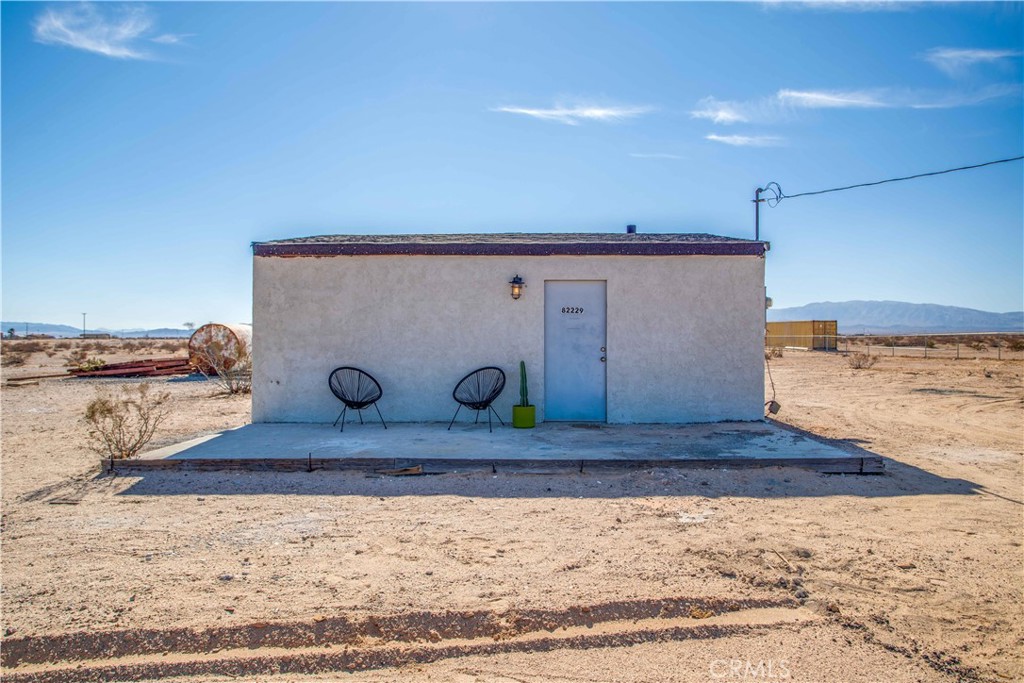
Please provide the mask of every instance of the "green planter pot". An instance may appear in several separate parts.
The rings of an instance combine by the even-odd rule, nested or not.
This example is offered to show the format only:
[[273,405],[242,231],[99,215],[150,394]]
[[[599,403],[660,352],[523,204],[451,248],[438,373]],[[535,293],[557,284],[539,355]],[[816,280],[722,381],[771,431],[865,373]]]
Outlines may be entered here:
[[512,424],[514,428],[535,428],[535,406],[531,405],[525,406],[513,405]]

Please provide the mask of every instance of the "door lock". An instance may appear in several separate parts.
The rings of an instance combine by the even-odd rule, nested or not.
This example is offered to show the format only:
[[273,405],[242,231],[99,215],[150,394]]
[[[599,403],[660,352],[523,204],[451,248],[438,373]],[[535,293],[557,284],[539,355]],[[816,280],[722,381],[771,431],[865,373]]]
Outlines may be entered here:
[[606,352],[606,347],[601,347],[600,350],[602,353]]
[[604,356],[603,355],[600,359],[601,362],[606,362],[606,357]]

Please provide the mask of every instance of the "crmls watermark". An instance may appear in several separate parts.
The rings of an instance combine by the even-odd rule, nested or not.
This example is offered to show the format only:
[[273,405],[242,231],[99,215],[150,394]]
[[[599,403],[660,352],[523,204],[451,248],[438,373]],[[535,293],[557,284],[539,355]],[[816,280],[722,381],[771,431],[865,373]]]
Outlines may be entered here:
[[760,660],[756,661],[735,659],[712,661],[708,671],[713,679],[724,680],[759,681],[785,680],[791,678],[787,660]]

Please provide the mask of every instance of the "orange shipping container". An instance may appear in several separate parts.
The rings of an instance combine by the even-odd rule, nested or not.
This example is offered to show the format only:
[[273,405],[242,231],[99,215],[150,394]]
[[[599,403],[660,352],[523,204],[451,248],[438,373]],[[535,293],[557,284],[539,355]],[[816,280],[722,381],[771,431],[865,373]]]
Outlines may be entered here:
[[767,322],[766,347],[787,347],[804,348],[810,350],[836,350],[837,328],[837,321],[814,321],[807,321]]

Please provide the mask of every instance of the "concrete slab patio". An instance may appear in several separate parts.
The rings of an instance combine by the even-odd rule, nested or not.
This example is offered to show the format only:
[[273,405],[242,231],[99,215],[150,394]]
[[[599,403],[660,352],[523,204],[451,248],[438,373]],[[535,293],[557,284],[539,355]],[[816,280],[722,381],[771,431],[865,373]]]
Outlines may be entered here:
[[726,468],[794,466],[835,473],[881,473],[882,457],[854,446],[837,447],[802,431],[768,421],[681,425],[613,425],[586,423],[544,423],[526,430],[497,426],[491,434],[485,424],[456,424],[449,432],[443,423],[390,424],[386,430],[378,421],[347,425],[344,432],[328,424],[251,424],[144,453],[139,459],[109,462],[110,468],[117,471],[137,469],[230,469],[269,470],[344,469],[369,470],[394,469],[421,465],[424,472],[485,471],[539,471],[649,468],[653,467]]

